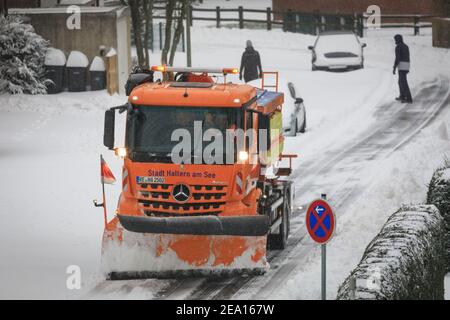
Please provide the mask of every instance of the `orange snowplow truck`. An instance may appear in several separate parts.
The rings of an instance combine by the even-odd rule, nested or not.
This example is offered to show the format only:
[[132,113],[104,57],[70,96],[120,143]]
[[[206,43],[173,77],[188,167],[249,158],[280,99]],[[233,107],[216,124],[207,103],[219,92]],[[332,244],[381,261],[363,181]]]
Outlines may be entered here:
[[[131,75],[127,87],[128,101],[125,105],[112,108],[105,113],[104,145],[124,159],[122,174],[122,192],[119,198],[115,217],[105,225],[102,250],[102,267],[109,279],[171,277],[183,274],[264,273],[269,266],[266,257],[266,248],[283,249],[287,242],[293,193],[291,183],[285,178],[291,174],[291,156],[282,154],[283,144],[281,112],[284,94],[255,88],[249,85],[226,83],[226,76],[237,73],[238,69],[201,69],[158,66],[151,69],[155,72],[171,73],[173,80],[153,82],[153,74],[140,73]],[[126,114],[125,145],[117,149],[114,142],[116,111]],[[289,167],[280,168],[277,164],[284,158],[289,158]],[[218,74],[225,79],[221,84],[212,74]]]

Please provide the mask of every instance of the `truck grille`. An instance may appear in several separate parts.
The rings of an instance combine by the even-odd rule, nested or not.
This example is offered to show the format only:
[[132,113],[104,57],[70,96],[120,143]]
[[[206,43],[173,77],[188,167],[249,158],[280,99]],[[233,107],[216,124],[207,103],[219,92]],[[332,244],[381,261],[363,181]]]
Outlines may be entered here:
[[172,189],[174,185],[166,184],[140,184],[138,191],[138,201],[144,213],[148,216],[189,216],[216,215],[220,214],[224,209],[225,201],[227,193],[227,186],[219,185],[189,185],[191,195],[189,199],[186,203],[179,203],[171,195]]

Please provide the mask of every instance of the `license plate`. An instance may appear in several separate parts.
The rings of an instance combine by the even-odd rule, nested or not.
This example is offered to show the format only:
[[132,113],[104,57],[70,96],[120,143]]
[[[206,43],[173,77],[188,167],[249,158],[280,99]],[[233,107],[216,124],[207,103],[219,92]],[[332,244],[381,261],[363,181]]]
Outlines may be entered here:
[[136,179],[137,184],[161,184],[165,182],[165,178],[163,177],[142,176],[137,176]]
[[346,66],[338,65],[333,65],[335,66],[330,66],[329,69],[343,69],[348,68]]

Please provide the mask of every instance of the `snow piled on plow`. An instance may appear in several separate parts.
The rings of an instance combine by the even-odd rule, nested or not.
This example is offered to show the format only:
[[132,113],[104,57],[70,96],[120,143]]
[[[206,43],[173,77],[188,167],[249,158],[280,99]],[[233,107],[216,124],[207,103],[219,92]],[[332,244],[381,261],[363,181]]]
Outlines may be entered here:
[[[212,246],[210,245],[210,255],[208,261],[200,265],[190,264],[180,258],[177,253],[169,248],[170,242],[179,236],[165,235],[144,234],[129,232],[123,229],[122,236],[124,241],[112,240],[105,240],[102,255],[102,272],[106,275],[112,272],[121,273],[146,273],[146,276],[156,277],[160,276],[164,277],[172,275],[172,271],[200,271],[197,275],[210,275],[219,274],[224,270],[244,270],[253,269],[264,270],[270,267],[265,257],[255,263],[252,258],[256,248],[266,241],[266,237],[245,237],[248,248],[230,264],[224,264],[214,265],[215,258]],[[218,241],[227,239],[227,236],[214,236],[208,238]],[[165,248],[161,254],[156,253],[161,250],[157,247],[162,244]]]

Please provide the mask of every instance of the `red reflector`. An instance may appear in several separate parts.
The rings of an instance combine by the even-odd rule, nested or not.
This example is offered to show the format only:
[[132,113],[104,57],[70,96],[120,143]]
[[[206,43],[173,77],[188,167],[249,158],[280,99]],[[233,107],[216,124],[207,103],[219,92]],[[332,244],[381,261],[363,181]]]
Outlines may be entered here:
[[242,172],[241,174],[240,172],[236,174],[236,190],[238,194],[242,194],[243,192],[243,179]]

